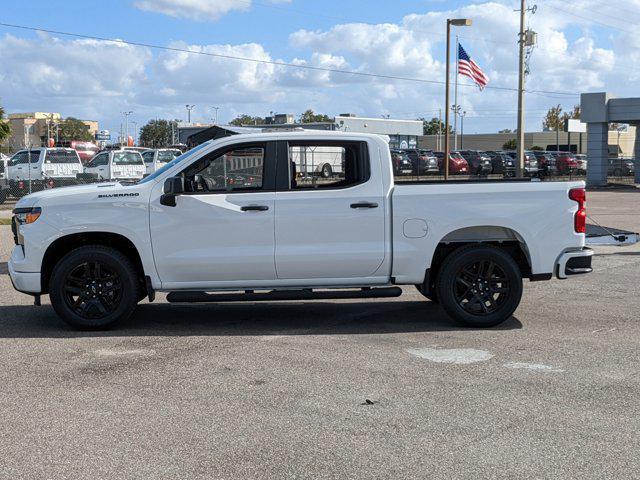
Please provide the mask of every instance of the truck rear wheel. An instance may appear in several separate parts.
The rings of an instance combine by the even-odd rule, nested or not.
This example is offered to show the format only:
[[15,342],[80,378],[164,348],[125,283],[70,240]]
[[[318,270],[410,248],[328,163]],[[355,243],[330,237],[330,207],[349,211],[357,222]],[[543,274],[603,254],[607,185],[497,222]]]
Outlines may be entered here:
[[127,257],[117,250],[101,246],[84,246],[70,252],[55,266],[50,281],[50,297],[53,308],[64,321],[73,327],[84,330],[95,330],[104,329],[126,319],[133,313],[139,298],[139,284],[134,266]]
[[490,327],[495,326],[509,319],[520,303],[522,292],[522,277],[518,266],[511,256],[499,248],[488,246],[477,246],[473,245],[461,248],[451,253],[443,262],[436,281],[437,296],[446,313],[457,321],[467,326],[476,327]]

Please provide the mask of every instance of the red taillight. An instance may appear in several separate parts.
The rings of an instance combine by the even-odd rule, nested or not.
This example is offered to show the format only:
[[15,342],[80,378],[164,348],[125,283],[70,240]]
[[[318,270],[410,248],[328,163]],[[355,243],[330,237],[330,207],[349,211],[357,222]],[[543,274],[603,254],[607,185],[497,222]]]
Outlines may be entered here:
[[24,187],[24,182],[22,181],[21,180],[18,184],[18,188],[21,189],[25,188]]
[[586,192],[584,188],[574,188],[569,191],[569,198],[577,202],[578,204],[578,209],[574,217],[574,228],[576,233],[586,233]]

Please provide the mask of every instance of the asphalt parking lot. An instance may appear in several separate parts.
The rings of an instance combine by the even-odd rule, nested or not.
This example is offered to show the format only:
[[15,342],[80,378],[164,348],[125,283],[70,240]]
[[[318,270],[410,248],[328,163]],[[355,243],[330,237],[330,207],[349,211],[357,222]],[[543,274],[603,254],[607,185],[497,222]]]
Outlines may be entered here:
[[[45,299],[42,307],[31,306],[31,299],[12,290],[5,262],[12,243],[9,226],[0,226],[0,478],[142,478],[146,479],[355,478],[638,478],[640,470],[640,247],[599,247],[592,275],[566,281],[526,283],[523,301],[513,318],[498,329],[468,330],[454,325],[436,305],[424,299],[411,287],[398,299],[179,306],[170,306],[162,301],[141,305],[131,322],[107,333],[75,333],[58,320]],[[640,190],[589,192],[588,211],[602,225],[640,231]]]

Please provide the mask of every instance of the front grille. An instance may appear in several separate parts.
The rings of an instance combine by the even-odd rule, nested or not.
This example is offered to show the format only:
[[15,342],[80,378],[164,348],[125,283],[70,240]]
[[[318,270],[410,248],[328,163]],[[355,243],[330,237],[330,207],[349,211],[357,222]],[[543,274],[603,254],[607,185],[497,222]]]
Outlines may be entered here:
[[11,228],[13,235],[15,244],[18,245],[18,236],[16,219],[15,214],[12,218],[11,223]]

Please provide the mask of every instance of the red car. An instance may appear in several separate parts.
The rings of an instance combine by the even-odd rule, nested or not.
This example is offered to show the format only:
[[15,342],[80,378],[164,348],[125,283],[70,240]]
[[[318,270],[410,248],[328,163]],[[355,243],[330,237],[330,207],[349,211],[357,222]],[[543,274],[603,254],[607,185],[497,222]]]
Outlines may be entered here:
[[99,147],[94,144],[90,142],[72,141],[70,144],[70,148],[74,149],[78,154],[82,163],[85,164],[89,162],[96,154],[99,150]]
[[[464,159],[460,153],[456,152],[450,152],[449,157],[449,174],[469,174],[469,169],[468,162]],[[434,154],[438,160],[438,165],[439,169],[442,174],[444,173],[444,152],[434,152]]]
[[577,171],[579,167],[579,163],[577,159],[573,153],[569,152],[559,152],[555,154],[556,160],[556,165],[558,174],[563,175],[569,174]]

